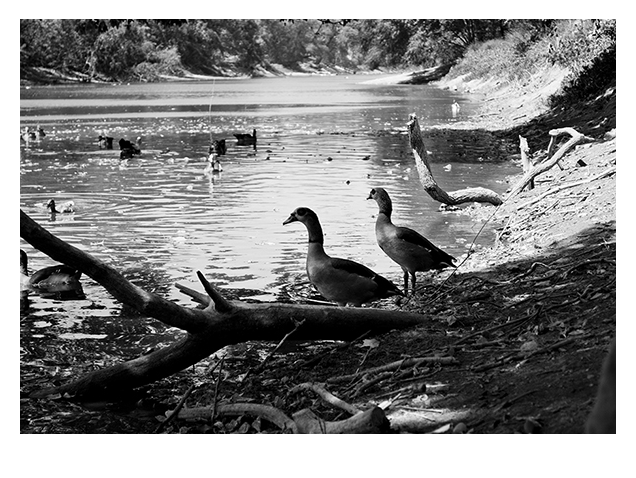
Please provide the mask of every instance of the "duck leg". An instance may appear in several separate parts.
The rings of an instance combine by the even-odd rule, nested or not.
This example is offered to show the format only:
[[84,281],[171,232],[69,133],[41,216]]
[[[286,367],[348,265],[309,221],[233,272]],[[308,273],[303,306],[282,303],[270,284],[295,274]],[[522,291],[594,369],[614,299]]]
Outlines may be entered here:
[[416,285],[416,275],[414,271],[412,274],[411,272],[411,294],[413,294],[415,293]]
[[404,274],[403,279],[404,277],[404,294],[407,295],[408,291],[409,272],[405,269],[403,269]]

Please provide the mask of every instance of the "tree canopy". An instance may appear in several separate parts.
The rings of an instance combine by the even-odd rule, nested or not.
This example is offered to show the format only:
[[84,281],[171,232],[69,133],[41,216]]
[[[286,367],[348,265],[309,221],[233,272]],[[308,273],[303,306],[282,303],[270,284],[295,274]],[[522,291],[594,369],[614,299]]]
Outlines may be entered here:
[[[21,69],[42,67],[84,74],[91,78],[99,77],[109,80],[130,80],[153,81],[166,74],[180,76],[186,72],[227,76],[239,74],[255,75],[267,70],[274,71],[277,64],[291,70],[304,66],[340,68],[352,71],[385,68],[423,68],[454,63],[475,44],[513,37],[519,46],[519,52],[546,37],[557,35],[570,20],[388,19],[340,20],[318,19],[308,20],[242,19],[165,19],[161,20],[125,19],[21,19],[20,24],[20,55]],[[615,38],[615,21],[602,21],[597,25],[590,20],[586,23],[593,26],[593,33]],[[558,47],[552,53],[555,59],[565,61],[565,57]],[[571,48],[586,36],[574,37],[565,45]],[[592,29],[579,27],[581,35],[588,35]]]

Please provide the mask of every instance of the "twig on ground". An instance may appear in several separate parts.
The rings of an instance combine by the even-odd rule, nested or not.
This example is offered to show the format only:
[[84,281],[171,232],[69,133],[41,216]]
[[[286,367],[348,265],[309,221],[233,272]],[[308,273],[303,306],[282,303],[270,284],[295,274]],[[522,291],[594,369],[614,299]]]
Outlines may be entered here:
[[254,369],[247,370],[248,371],[243,379],[244,380],[253,372],[259,373],[264,369],[267,363],[270,359],[279,349],[289,337],[299,329],[304,323],[306,319],[296,322],[295,320],[295,328],[285,335],[276,346],[265,358],[261,364]]
[[324,388],[322,384],[306,382],[298,385],[291,389],[289,393],[297,393],[302,390],[310,390],[316,393],[323,400],[333,406],[341,409],[352,415],[362,412],[359,409],[335,396]]
[[538,196],[527,202],[517,206],[517,210],[518,210],[533,204],[541,200],[549,195],[559,192],[563,190],[585,184],[608,176],[616,172],[616,167],[613,167],[599,174],[589,178],[582,180],[573,182],[559,186],[560,187],[553,188]]
[[336,383],[345,382],[357,378],[362,375],[385,372],[386,371],[393,371],[408,367],[415,367],[425,363],[430,363],[434,364],[447,365],[459,363],[455,357],[446,356],[444,357],[431,357],[407,358],[384,365],[361,371],[357,374],[352,374],[344,376],[328,378],[327,383]]
[[372,332],[369,330],[364,333],[351,341],[341,344],[339,344],[333,347],[321,354],[306,361],[301,364],[301,367],[308,367],[313,365],[321,360],[327,356],[337,351],[342,350],[348,347],[354,343],[363,339],[368,336]]
[[162,422],[159,425],[155,430],[154,433],[160,433],[169,423],[173,421],[183,407],[187,399],[192,392],[195,388],[195,384],[192,384],[187,390],[182,397],[175,408],[167,418]]
[[211,420],[212,422],[215,418],[217,410],[218,396],[219,387],[222,380],[222,373],[223,369],[224,357],[222,357],[219,366],[219,374],[215,385],[215,389],[213,401],[213,406],[211,416]]

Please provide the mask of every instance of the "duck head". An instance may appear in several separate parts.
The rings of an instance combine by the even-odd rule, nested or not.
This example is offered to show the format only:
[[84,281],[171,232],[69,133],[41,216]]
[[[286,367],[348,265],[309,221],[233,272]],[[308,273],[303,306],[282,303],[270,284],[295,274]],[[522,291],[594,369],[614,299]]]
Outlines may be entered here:
[[294,210],[290,215],[282,224],[285,225],[294,222],[301,222],[305,224],[311,220],[318,220],[317,216],[314,211],[308,208],[304,207],[299,207]]

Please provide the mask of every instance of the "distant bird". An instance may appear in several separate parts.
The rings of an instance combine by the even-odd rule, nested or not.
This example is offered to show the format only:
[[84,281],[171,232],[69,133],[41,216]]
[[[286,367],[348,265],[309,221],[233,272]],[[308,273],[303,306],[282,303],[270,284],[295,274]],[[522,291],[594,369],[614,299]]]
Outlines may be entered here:
[[54,199],[50,199],[45,206],[49,209],[52,214],[57,213],[72,213],[76,211],[75,205],[73,201],[68,201],[64,203],[59,206],[59,211],[56,207],[56,203]]
[[388,257],[400,265],[404,273],[404,291],[407,293],[409,273],[411,277],[411,287],[413,293],[416,283],[416,272],[455,266],[453,263],[456,259],[434,245],[430,241],[414,230],[406,227],[399,227],[394,225],[391,220],[392,208],[392,202],[387,192],[382,188],[373,188],[367,199],[374,199],[379,207],[379,213],[376,220],[375,231],[378,244]]
[[223,169],[218,157],[215,153],[211,153],[208,158],[208,163],[204,171],[207,174],[211,173],[216,174],[220,173]]
[[451,106],[451,111],[453,116],[456,116],[459,112],[461,108],[460,107],[456,100],[453,100],[453,102]]
[[443,167],[443,168],[446,172],[450,172],[452,169],[452,165],[450,164],[448,164]]
[[28,260],[26,252],[20,248],[20,262],[21,290],[33,289],[38,291],[43,297],[58,298],[84,298],[82,287],[80,282],[81,272],[69,266],[62,264],[58,264],[41,269],[29,276],[28,271]]
[[119,144],[121,152],[120,153],[120,159],[129,159],[136,155],[142,154],[139,146],[141,144],[142,138],[138,136],[137,140],[137,144],[123,138],[119,139]]
[[106,136],[100,135],[98,137],[98,144],[101,149],[107,149],[112,150],[113,148],[113,142],[114,138]]
[[46,135],[45,131],[41,127],[39,124],[37,127],[37,138],[40,139],[45,137]]
[[298,221],[304,224],[308,231],[309,241],[306,268],[310,281],[320,293],[325,298],[342,306],[350,305],[359,306],[364,303],[397,295],[403,295],[396,285],[363,265],[347,259],[333,258],[327,255],[323,247],[324,238],[319,220],[315,212],[308,208],[298,207],[283,223],[284,225]]
[[29,126],[25,126],[22,130],[20,134],[20,140],[28,144],[30,143],[28,142],[35,141],[37,138],[36,133],[30,130]]
[[234,134],[237,140],[238,145],[252,145],[256,146],[257,139],[256,130],[257,129],[253,129],[253,133],[252,134],[244,133],[238,134]]
[[213,140],[209,148],[208,154],[210,154],[214,153],[220,156],[225,155],[227,151],[225,139],[220,139],[222,140]]

